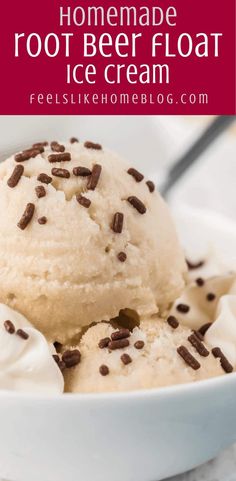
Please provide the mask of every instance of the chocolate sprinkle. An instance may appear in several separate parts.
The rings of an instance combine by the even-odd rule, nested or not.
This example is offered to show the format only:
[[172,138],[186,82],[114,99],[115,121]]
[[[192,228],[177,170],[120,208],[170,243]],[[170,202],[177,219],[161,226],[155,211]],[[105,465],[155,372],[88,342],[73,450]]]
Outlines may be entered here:
[[53,180],[52,177],[51,177],[44,173],[40,173],[37,178],[37,180],[41,182],[46,184],[50,184],[52,181]]
[[179,327],[179,323],[175,316],[171,316],[173,315],[169,316],[167,319],[167,323],[174,329],[177,329]]
[[14,188],[18,183],[20,179],[23,174],[24,170],[24,167],[20,164],[16,166],[15,167],[10,177],[7,182],[7,183],[9,187]]
[[79,194],[75,196],[77,197],[76,198],[79,204],[86,208],[89,208],[91,204],[91,200],[87,198],[86,197]]
[[137,181],[135,182],[141,182],[144,178],[144,177],[140,172],[133,168],[129,168],[127,172],[130,175]]
[[65,365],[64,361],[60,360],[58,364],[59,369],[60,367],[61,372],[63,372],[66,367],[66,363]]
[[130,337],[130,333],[129,329],[125,328],[123,328],[119,330],[112,333],[111,336],[112,341],[116,340],[123,339]]
[[84,147],[88,148],[86,149],[102,150],[102,146],[100,144],[91,142],[92,141],[87,141],[84,143]]
[[42,198],[42,197],[46,196],[46,191],[44,187],[45,186],[37,186],[35,189],[36,194],[38,198]]
[[117,212],[114,215],[111,228],[116,233],[121,233],[123,228],[123,225],[124,217],[123,213]]
[[89,190],[95,190],[95,189],[97,186],[101,173],[102,169],[101,165],[97,164],[96,163],[93,167],[92,172],[88,179],[87,188]]
[[204,345],[197,336],[196,334],[193,334],[188,337],[188,340],[191,344],[202,357],[206,357],[210,354],[209,352]]
[[13,321],[7,320],[4,322],[4,326],[6,330],[9,334],[14,334],[15,332],[15,327],[13,323],[11,322]]
[[205,264],[205,261],[201,260],[201,261],[194,263],[187,259],[186,258],[186,262],[189,270],[197,269],[201,267]]
[[99,367],[99,371],[102,376],[105,376],[109,374],[109,370],[108,366],[104,365],[102,365]]
[[67,169],[57,168],[53,168],[51,171],[52,175],[57,177],[64,178],[68,178],[70,177],[70,173]]
[[199,331],[199,333],[203,336],[205,336],[206,333],[211,326],[213,324],[210,322],[208,323],[207,323],[201,326],[198,331]]
[[38,223],[41,225],[43,225],[47,223],[47,217],[43,216],[39,218],[38,219]]
[[56,363],[59,364],[60,360],[60,358],[57,354],[53,354],[52,356]]
[[181,303],[177,305],[176,308],[178,312],[183,313],[188,313],[190,309],[190,307],[188,305]]
[[32,157],[34,157],[38,155],[39,153],[43,153],[44,151],[44,146],[41,145],[43,144],[39,145],[35,148],[32,147],[28,149],[25,149],[22,153],[27,155],[28,154],[32,154]]
[[48,146],[48,141],[44,141],[40,142],[37,142],[32,145],[32,148],[36,148],[36,149],[41,147],[45,147]]
[[120,358],[124,365],[127,365],[131,363],[132,362],[132,358],[126,353],[125,353],[123,354],[122,354]]
[[223,353],[219,347],[217,347],[212,349],[212,354],[213,354],[215,358],[219,358],[220,360],[221,365],[223,369],[226,373],[232,373],[233,371],[233,367]]
[[[43,145],[42,144],[38,145],[35,149],[34,147],[33,150],[37,151],[39,152],[35,155],[38,155],[38,153],[43,153],[45,150]],[[32,150],[32,149],[28,149],[29,151]]]
[[204,279],[200,278],[197,278],[196,280],[196,284],[200,287],[202,287],[205,283]]
[[23,230],[27,227],[31,220],[34,214],[35,208],[34,204],[30,203],[28,203],[22,216],[20,220],[17,225],[21,230]]
[[181,346],[177,348],[177,351],[179,355],[180,355],[187,365],[189,365],[193,370],[197,370],[200,369],[201,365],[200,364],[191,354],[185,346]]
[[216,347],[212,349],[212,354],[213,354],[215,358],[220,358],[222,355],[223,354],[220,348],[218,347]]
[[108,345],[108,348],[111,350],[122,349],[120,348],[128,347],[130,343],[129,344],[129,339],[125,338],[121,339],[119,339],[110,341]]
[[74,167],[73,170],[73,174],[76,176],[86,177],[91,175],[91,173],[92,173],[90,169],[86,168],[87,167],[77,166],[79,167]]
[[141,214],[145,214],[146,212],[146,208],[142,201],[135,196],[131,196],[126,200]]
[[29,334],[27,333],[22,329],[18,329],[16,332],[16,334],[24,340],[27,340],[29,338]]
[[32,147],[33,148],[37,148],[35,149],[42,147],[44,147],[48,145],[48,142],[46,141],[42,141],[44,142],[38,142],[33,144]]
[[56,354],[52,355],[53,358],[60,369],[62,372],[66,367],[66,365],[60,358],[57,354],[55,355]]
[[28,149],[23,151],[23,152],[16,154],[14,158],[16,162],[23,162],[30,159],[31,158],[35,158],[36,156],[44,151],[44,148],[42,147],[40,147],[36,149]]
[[108,345],[111,340],[109,337],[107,337],[102,339],[101,339],[98,344],[98,346],[100,349],[104,349],[104,348],[108,347]]
[[68,350],[63,353],[62,358],[62,360],[65,364],[67,369],[75,366],[79,363],[81,359],[81,355],[79,350],[77,349],[73,350]]
[[143,348],[145,344],[144,341],[140,340],[139,340],[134,343],[134,347],[139,350]]
[[23,152],[20,154],[16,154],[14,158],[16,162],[25,162],[23,161],[28,160],[32,157],[31,156],[30,154],[23,154]]
[[53,154],[49,155],[48,158],[49,162],[52,163],[59,162],[70,161],[71,159],[71,154],[66,152],[65,153]]
[[216,296],[214,293],[208,293],[206,297],[207,301],[211,302],[215,300]]
[[79,141],[78,138],[72,137],[70,140],[70,142],[71,144],[76,143],[80,142]]
[[65,151],[65,146],[60,144],[56,141],[52,141],[50,146],[52,151],[57,152],[61,152],[61,153]]
[[150,192],[151,193],[153,193],[155,189],[155,184],[151,181],[150,180],[146,182],[146,186],[147,185]]
[[197,336],[200,341],[203,341],[204,339],[204,338],[200,332],[196,330],[193,330],[193,333]]
[[121,262],[125,262],[127,258],[127,256],[125,252],[119,252],[117,255],[118,260]]

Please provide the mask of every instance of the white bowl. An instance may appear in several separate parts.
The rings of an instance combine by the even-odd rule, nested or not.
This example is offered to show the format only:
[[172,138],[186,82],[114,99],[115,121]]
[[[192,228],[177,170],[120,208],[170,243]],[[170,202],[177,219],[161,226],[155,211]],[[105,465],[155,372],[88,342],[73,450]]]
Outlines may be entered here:
[[[236,388],[236,372],[219,378],[181,386],[125,393],[101,394],[69,394],[62,396],[44,396],[22,394],[4,391],[0,393],[0,477],[12,481],[100,481],[156,481],[188,470],[214,457],[224,448],[236,441],[236,421],[235,410]],[[226,265],[229,258],[229,250],[234,248],[236,240],[236,229],[235,224],[208,214],[195,215],[190,209],[182,215],[188,226],[188,243],[190,231],[195,241],[196,235],[203,236],[203,225],[207,225],[207,239],[214,244],[214,240],[221,239],[219,248],[216,241],[215,249],[222,250],[222,232],[226,233],[226,242],[230,235],[230,242],[226,243]],[[178,212],[177,219],[181,224],[183,220]]]
[[214,457],[224,448],[236,441],[236,422],[235,409],[236,387],[236,373],[224,377],[198,383],[155,390],[114,394],[66,395],[59,397],[43,397],[3,392],[0,398],[0,418],[1,432],[0,455],[0,473],[3,478],[13,481],[75,481],[156,481],[188,470]]

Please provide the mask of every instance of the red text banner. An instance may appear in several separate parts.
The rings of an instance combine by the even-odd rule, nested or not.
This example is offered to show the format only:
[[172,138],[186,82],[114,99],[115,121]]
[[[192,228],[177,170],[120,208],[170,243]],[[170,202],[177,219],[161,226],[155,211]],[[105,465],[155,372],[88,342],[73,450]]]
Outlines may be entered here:
[[51,0],[22,0],[16,3],[10,0],[1,4],[0,49],[1,75],[0,104],[0,114],[141,114],[235,114],[235,1],[193,0],[147,0],[104,2],[97,0],[62,0],[58,2]]

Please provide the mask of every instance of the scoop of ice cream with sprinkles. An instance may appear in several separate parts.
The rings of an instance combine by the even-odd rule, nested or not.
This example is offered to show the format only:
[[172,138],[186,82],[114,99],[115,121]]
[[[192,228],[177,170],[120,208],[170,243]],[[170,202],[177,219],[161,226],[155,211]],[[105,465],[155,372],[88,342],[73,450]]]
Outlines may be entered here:
[[1,254],[0,273],[1,286],[0,301],[17,310],[28,318],[32,324],[44,334],[49,341],[64,343],[79,335],[82,329],[92,324],[118,316],[121,311],[128,309],[140,318],[155,315],[167,309],[183,290],[186,267],[183,255],[168,208],[156,190],[152,180],[115,154],[98,143],[73,138],[68,141],[39,142],[12,156],[0,165],[0,250]]

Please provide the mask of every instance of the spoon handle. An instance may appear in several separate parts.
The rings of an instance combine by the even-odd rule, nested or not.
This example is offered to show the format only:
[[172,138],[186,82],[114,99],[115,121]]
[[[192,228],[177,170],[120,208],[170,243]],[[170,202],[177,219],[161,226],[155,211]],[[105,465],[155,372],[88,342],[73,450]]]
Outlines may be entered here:
[[161,194],[165,197],[167,196],[169,192],[176,183],[183,175],[199,158],[204,151],[229,127],[236,118],[234,115],[230,116],[225,116],[217,116],[205,130],[192,146],[190,147],[188,151],[181,156],[174,164],[169,171],[166,180],[160,189]]

